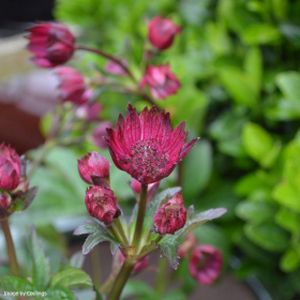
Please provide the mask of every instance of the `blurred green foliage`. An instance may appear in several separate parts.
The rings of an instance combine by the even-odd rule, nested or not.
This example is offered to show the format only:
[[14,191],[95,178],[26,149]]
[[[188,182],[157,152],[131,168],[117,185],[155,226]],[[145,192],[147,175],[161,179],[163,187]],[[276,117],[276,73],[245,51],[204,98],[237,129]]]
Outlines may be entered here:
[[[127,0],[58,0],[55,13],[59,20],[79,25],[83,31],[80,38],[81,43],[97,46],[127,59],[138,77],[147,32],[146,21],[156,15],[168,16],[181,25],[183,30],[172,48],[164,52],[158,62],[168,62],[181,81],[182,87],[177,94],[158,104],[171,112],[176,123],[185,119],[192,135],[200,135],[202,140],[186,159],[183,184],[187,202],[195,204],[199,208],[225,206],[230,211],[213,229],[216,242],[225,237],[226,253],[230,250],[243,259],[236,273],[240,276],[258,275],[274,294],[274,299],[284,300],[300,297],[299,283],[300,279],[300,135],[299,131],[300,117],[300,2],[284,0],[181,0],[141,1]],[[142,107],[140,100],[106,90],[98,90],[105,109],[103,116],[114,121],[118,113],[125,110],[127,103],[135,101],[137,106]],[[93,74],[93,70],[102,69],[105,61],[91,55],[85,55],[77,65],[88,74]],[[200,241],[208,240],[201,235]],[[211,236],[209,229],[207,235]]]

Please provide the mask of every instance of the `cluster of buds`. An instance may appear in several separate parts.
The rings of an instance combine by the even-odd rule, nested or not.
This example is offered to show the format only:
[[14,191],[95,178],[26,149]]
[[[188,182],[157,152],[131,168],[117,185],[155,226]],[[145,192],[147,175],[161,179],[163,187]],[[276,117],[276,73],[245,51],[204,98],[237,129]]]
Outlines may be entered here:
[[25,209],[29,205],[33,198],[35,193],[35,189],[29,189],[29,185],[26,176],[25,167],[25,163],[16,152],[14,149],[2,143],[0,146],[0,219],[6,218],[10,215],[15,211],[20,208]]
[[219,277],[221,273],[223,265],[223,257],[221,251],[215,247],[209,244],[203,244],[197,245],[197,241],[195,235],[190,232],[186,237],[184,241],[178,249],[178,255],[182,258],[186,258],[190,261],[188,267],[191,275],[199,284],[206,285],[210,285],[214,283]]

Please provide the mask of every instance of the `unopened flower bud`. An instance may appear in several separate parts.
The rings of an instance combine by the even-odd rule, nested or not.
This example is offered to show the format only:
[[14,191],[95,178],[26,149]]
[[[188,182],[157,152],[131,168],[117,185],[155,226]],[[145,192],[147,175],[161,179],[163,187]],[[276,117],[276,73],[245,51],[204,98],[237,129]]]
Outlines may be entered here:
[[185,225],[186,221],[187,212],[186,211],[181,193],[178,193],[170,199],[158,209],[154,216],[154,227],[155,231],[161,234],[173,234]]
[[213,284],[220,275],[223,263],[223,257],[220,251],[216,248],[211,245],[198,245],[193,251],[189,263],[189,270],[193,278],[199,282],[200,284],[207,285]]
[[113,192],[110,188],[103,186],[92,186],[87,189],[85,199],[85,203],[88,211],[91,216],[97,219],[107,225],[111,224],[114,218],[117,218],[120,214],[120,210],[117,204],[116,198]]
[[164,50],[168,48],[172,45],[174,38],[181,30],[181,28],[173,23],[170,19],[163,18],[159,16],[157,16],[152,19],[149,23],[148,28],[148,38],[152,45],[156,48],[160,50]]
[[11,196],[7,193],[3,193],[5,192],[1,193],[0,194],[0,209],[7,210],[11,203]]
[[81,177],[84,181],[90,184],[93,184],[98,185],[104,182],[102,181],[108,181],[109,179],[109,173],[110,165],[108,160],[107,159],[96,152],[92,152],[87,154],[80,159],[78,161],[78,170]]
[[0,147],[0,189],[7,190],[11,190],[15,189],[18,185],[20,181],[21,175],[21,162],[20,158],[14,149],[10,147],[3,144],[1,144]]
[[34,63],[40,67],[46,68],[50,68],[59,65],[63,64],[69,60],[72,56],[74,52],[75,48],[75,39],[74,37],[67,27],[61,24],[52,22],[47,22],[34,25],[28,30],[29,34],[27,38],[29,39],[28,50],[32,52],[35,55],[32,59]]

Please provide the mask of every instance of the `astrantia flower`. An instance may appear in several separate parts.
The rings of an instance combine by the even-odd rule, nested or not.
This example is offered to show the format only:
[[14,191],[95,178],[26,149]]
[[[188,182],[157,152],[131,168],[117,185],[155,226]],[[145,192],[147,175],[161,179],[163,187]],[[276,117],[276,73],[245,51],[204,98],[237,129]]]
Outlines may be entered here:
[[93,130],[92,135],[92,140],[95,145],[103,149],[107,149],[107,144],[105,140],[105,137],[107,133],[107,129],[110,128],[112,128],[112,126],[111,122],[107,121],[103,121],[98,123],[97,127]]
[[193,251],[189,263],[189,270],[193,278],[201,284],[205,285],[209,285],[213,283],[220,275],[223,263],[223,258],[221,252],[217,249],[211,245],[198,245]]
[[173,234],[185,225],[186,221],[187,212],[184,206],[183,199],[181,193],[177,193],[175,196],[170,199],[158,209],[153,218],[154,226],[155,231],[161,234]]
[[87,154],[80,159],[78,161],[78,170],[81,177],[84,181],[90,184],[95,184],[100,183],[104,178],[104,180],[108,180],[109,176],[109,171],[110,167],[109,162],[107,159],[96,152],[92,152]]
[[21,162],[20,158],[14,149],[10,147],[3,144],[1,144],[0,147],[0,189],[7,190],[11,190],[15,189],[18,185],[20,181],[21,175]]
[[163,65],[155,66],[149,65],[147,68],[145,73],[142,79],[140,84],[141,88],[148,86],[150,90],[152,96],[157,99],[164,99],[169,96],[176,93],[180,86],[180,83],[175,74],[172,73],[169,65]]
[[67,27],[61,24],[52,22],[45,23],[41,23],[33,26],[27,31],[29,31],[28,39],[29,39],[28,49],[34,54],[33,62],[40,67],[49,68],[62,64],[66,62],[70,59],[74,52],[75,46],[75,41],[74,37]]
[[84,104],[91,98],[92,94],[91,90],[86,87],[84,79],[80,72],[70,67],[62,66],[64,67],[58,67],[55,69],[55,73],[58,77],[59,81],[59,94],[62,101],[68,101],[73,103],[77,105],[81,105]]
[[117,204],[116,198],[113,192],[110,188],[102,186],[92,186],[87,189],[85,199],[85,203],[88,211],[91,216],[96,218],[100,221],[107,225],[112,224],[113,219],[118,217],[120,214],[120,210]]
[[188,134],[184,130],[185,125],[182,122],[174,131],[171,126],[169,114],[159,110],[154,106],[150,111],[146,107],[139,116],[136,110],[130,104],[125,119],[120,115],[116,129],[107,129],[107,142],[112,158],[117,167],[125,171],[140,182],[145,184],[149,184],[160,180],[170,175],[177,164],[185,157],[197,140],[198,139],[194,139],[188,143],[184,143]]
[[149,23],[148,28],[148,36],[149,40],[154,47],[160,50],[163,50],[168,48],[172,45],[174,38],[181,30],[181,28],[173,23],[170,19],[163,18],[159,16],[157,16],[152,19]]

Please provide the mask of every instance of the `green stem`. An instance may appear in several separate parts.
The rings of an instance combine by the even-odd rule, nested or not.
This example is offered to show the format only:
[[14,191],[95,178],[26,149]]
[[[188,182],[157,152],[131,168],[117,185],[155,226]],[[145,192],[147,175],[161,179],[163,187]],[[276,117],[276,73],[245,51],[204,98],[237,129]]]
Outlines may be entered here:
[[159,263],[159,267],[155,285],[155,289],[158,293],[158,295],[162,296],[164,293],[168,284],[168,273],[167,275],[168,269],[168,263],[166,258],[161,258]]
[[6,242],[7,253],[8,255],[11,273],[12,275],[17,276],[19,275],[19,268],[15,249],[14,244],[11,233],[8,221],[8,219],[3,219],[2,221],[1,219],[1,224],[4,235]]
[[129,242],[124,230],[123,226],[119,218],[116,218],[113,223],[113,224],[120,235],[121,238],[123,242],[126,247],[129,245]]
[[116,300],[120,299],[120,296],[125,285],[128,279],[129,278],[134,266],[134,262],[129,261],[127,258],[126,259],[123,264],[121,269],[117,276],[107,300]]
[[147,184],[142,184],[142,188],[141,190],[140,197],[138,205],[138,212],[134,235],[132,245],[136,248],[138,248],[143,230],[143,226],[145,213],[147,202],[147,188],[148,188]]

